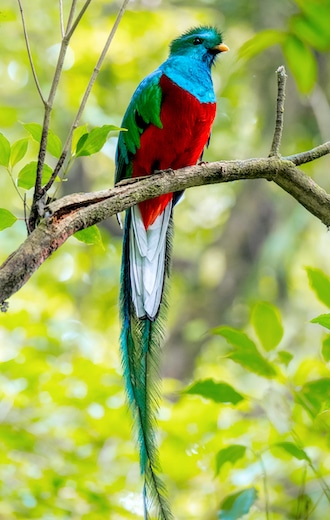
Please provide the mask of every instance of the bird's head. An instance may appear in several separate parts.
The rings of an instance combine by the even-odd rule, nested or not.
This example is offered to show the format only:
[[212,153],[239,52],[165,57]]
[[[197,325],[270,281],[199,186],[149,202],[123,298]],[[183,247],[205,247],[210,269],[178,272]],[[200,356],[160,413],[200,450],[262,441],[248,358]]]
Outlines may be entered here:
[[215,27],[202,26],[200,27],[196,27],[191,29],[173,41],[170,46],[170,56],[185,56],[205,62],[210,66],[213,64],[215,59],[218,54],[229,50],[228,46],[222,42],[222,35]]

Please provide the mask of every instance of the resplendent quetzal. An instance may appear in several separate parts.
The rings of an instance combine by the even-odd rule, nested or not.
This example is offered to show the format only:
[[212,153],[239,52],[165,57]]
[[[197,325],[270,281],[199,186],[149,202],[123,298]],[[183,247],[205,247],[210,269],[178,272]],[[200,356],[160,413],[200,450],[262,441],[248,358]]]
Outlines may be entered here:
[[[163,332],[166,303],[164,293],[166,279],[169,275],[171,250],[173,208],[181,194],[171,193],[148,200],[130,208],[126,213],[124,232],[121,283],[121,317],[122,321],[121,344],[122,360],[128,398],[134,416],[140,453],[141,472],[144,477],[144,517],[148,520],[151,503],[155,506],[157,519],[166,520],[172,517],[166,498],[164,487],[157,474],[159,467],[155,433],[155,418],[159,393],[157,373]],[[137,88],[123,118],[122,127],[128,130],[120,133],[116,156],[116,183],[126,178],[152,175],[155,170],[176,169],[197,164],[209,140],[216,109],[216,103],[211,74],[211,69],[217,55],[228,50],[219,32],[214,27],[196,27],[171,42],[169,58],[156,70],[144,79]]]

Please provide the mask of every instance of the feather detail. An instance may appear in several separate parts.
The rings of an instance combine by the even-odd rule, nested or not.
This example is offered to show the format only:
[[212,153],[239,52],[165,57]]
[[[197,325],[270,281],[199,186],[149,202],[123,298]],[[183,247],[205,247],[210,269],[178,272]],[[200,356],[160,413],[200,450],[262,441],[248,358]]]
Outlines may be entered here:
[[138,206],[131,208],[131,224],[129,233],[130,247],[129,255],[130,276],[132,291],[131,297],[134,304],[136,316],[140,318],[148,317],[152,321],[156,318],[160,305],[162,294],[165,266],[166,235],[172,210],[172,202],[170,202],[152,224],[146,229]]
[[[121,280],[121,316],[122,320],[121,347],[122,363],[128,399],[133,415],[140,452],[140,461],[141,473],[144,478],[144,520],[150,520],[149,512],[154,506],[158,520],[169,520],[173,519],[167,500],[165,487],[158,475],[160,468],[155,433],[157,411],[159,399],[159,376],[158,372],[161,348],[164,333],[163,326],[166,303],[164,294],[153,295],[152,316],[147,317],[144,308],[145,291],[141,283],[145,274],[142,266],[146,264],[148,272],[151,264],[152,275],[147,274],[151,295],[160,284],[162,294],[165,280],[169,274],[169,268],[172,237],[172,205],[170,204],[156,220],[153,229],[145,230],[138,207],[134,207],[127,211],[125,223]],[[138,260],[139,265],[135,267],[130,264]],[[153,263],[158,272],[155,277]],[[155,232],[159,234],[158,238],[155,237]],[[144,317],[138,317],[139,312]],[[159,285],[160,275],[162,279]]]

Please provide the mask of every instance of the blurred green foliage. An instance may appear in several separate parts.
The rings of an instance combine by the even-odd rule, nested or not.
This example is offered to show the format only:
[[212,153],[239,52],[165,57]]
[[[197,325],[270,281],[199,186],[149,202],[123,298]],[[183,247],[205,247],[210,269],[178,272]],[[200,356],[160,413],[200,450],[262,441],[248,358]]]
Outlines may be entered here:
[[[330,423],[329,238],[321,224],[276,187],[262,181],[191,189],[176,210],[173,276],[164,359],[163,400],[158,418],[162,465],[176,518],[233,520],[240,518],[276,520],[289,519],[325,520],[330,512]],[[126,407],[118,351],[118,288],[121,247],[120,230],[114,220],[70,240],[48,260],[10,302],[9,312],[0,315],[0,487],[0,519],[130,519],[142,515],[141,488],[136,448],[131,432],[131,419]],[[308,149],[330,138],[329,0],[289,0],[256,2],[201,0],[138,0],[130,4],[91,95],[82,123],[75,133],[72,151],[76,158],[65,173],[65,182],[56,182],[57,194],[106,188],[113,183],[115,134],[136,84],[166,57],[168,41],[192,25],[207,23],[223,28],[224,40],[232,50],[220,59],[213,73],[219,108],[206,161],[268,155],[274,125],[277,67],[284,63],[289,74],[282,155]],[[17,5],[9,0],[3,0],[0,13],[0,190],[1,262],[20,244],[26,235],[23,199],[31,196],[43,109],[31,76]],[[118,8],[117,2],[93,1],[71,43],[53,113],[45,176],[50,171],[64,141]],[[42,90],[48,91],[60,42],[59,3],[23,2],[33,57]],[[329,192],[329,157],[305,166],[304,170]],[[66,17],[70,2],[63,2]]]

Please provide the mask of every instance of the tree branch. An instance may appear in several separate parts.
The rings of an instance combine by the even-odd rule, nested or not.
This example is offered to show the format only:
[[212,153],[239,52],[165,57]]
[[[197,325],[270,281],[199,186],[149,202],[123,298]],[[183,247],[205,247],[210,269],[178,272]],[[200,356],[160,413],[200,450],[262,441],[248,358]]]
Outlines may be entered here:
[[[142,179],[137,178],[122,182],[112,189],[96,192],[70,195],[51,203],[47,209],[46,217],[24,242],[4,263],[0,268],[0,308],[6,311],[5,301],[25,284],[42,263],[70,237],[77,231],[98,223],[115,214],[119,213],[140,202],[166,193],[184,190],[195,186],[252,179],[264,179],[274,182],[293,197],[324,224],[330,227],[330,195],[300,170],[287,158],[270,157],[236,161],[216,162],[189,167],[174,171],[160,172]],[[324,155],[323,145],[314,150],[314,158]],[[298,162],[313,150],[294,156]],[[327,153],[330,153],[330,147],[328,142]]]
[[[106,41],[89,81],[76,115],[70,129],[59,159],[50,178],[44,187],[42,184],[42,173],[45,161],[50,121],[54,100],[63,69],[64,61],[69,43],[74,32],[91,2],[91,0],[86,0],[74,21],[74,16],[77,0],[72,0],[72,2],[65,33],[62,38],[61,45],[53,79],[47,101],[44,101],[44,117],[42,129],[42,134],[39,149],[36,178],[31,210],[27,225],[28,233],[32,232],[36,225],[39,217],[38,210],[39,203],[46,194],[53,184],[67,157],[73,133],[75,129],[78,125],[93,86],[100,71],[100,68],[105,58],[121,19],[123,16],[129,0],[123,0],[113,27],[110,31]],[[62,4],[60,4],[60,18],[63,18]],[[61,27],[63,26],[63,22],[61,22]]]
[[286,159],[292,162],[297,166],[304,164],[308,162],[311,162],[326,155],[330,153],[330,141],[327,142],[312,149],[311,150],[296,154],[286,157]]
[[21,1],[22,0],[18,0],[18,5],[19,7],[22,24],[25,42],[28,57],[32,73],[37,90],[43,104],[45,103],[45,99],[42,92],[37,75],[32,56],[29,40],[25,19],[23,8]]
[[110,32],[99,57],[88,83],[76,115],[70,129],[65,143],[60,157],[47,184],[43,188],[44,192],[47,192],[53,184],[63,165],[67,156],[69,149],[73,133],[75,129],[78,125],[81,117],[84,110],[93,86],[96,80],[103,62],[105,58],[121,19],[124,14],[127,4],[130,0],[124,0],[119,11],[115,22]]
[[270,157],[274,156],[279,157],[280,155],[280,147],[283,129],[284,121],[285,90],[287,75],[284,66],[280,66],[276,71],[277,77],[277,83],[278,87],[277,98],[276,117],[274,135],[269,156]]

